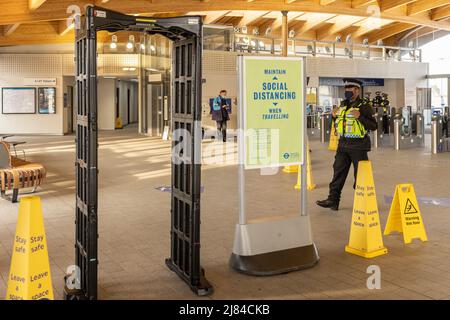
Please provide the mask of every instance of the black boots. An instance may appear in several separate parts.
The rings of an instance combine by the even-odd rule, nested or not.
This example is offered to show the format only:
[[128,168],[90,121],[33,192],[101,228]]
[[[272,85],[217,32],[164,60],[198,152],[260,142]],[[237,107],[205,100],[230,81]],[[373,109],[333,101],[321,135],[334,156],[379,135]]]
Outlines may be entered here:
[[320,206],[325,208],[329,208],[332,210],[337,211],[339,207],[339,201],[334,200],[327,198],[329,199],[316,201],[316,204]]

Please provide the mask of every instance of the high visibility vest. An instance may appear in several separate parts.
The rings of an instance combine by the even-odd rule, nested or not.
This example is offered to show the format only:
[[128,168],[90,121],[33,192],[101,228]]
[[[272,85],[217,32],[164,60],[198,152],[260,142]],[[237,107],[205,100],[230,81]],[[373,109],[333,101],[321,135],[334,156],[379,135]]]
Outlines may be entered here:
[[362,138],[366,135],[367,131],[363,125],[359,120],[354,118],[350,113],[353,110],[358,110],[362,103],[361,101],[356,107],[352,107],[347,110],[345,106],[341,107],[338,112],[337,117],[335,121],[336,131],[341,137],[350,138]]

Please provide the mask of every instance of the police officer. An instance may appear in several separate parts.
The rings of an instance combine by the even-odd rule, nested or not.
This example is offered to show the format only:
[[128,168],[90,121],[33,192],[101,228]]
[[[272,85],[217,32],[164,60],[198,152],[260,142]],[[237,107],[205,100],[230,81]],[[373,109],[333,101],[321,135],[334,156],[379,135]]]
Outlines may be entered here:
[[353,162],[355,181],[354,187],[355,187],[358,162],[362,160],[368,160],[368,152],[371,148],[371,142],[367,132],[369,130],[373,131],[377,129],[377,122],[373,115],[372,108],[359,96],[362,84],[359,80],[353,79],[344,79],[345,87],[345,100],[343,100],[339,108],[334,108],[332,114],[336,127],[336,131],[340,137],[333,167],[334,172],[332,180],[329,186],[329,195],[326,200],[316,201],[317,205],[334,210],[338,210],[342,190],[351,165]]

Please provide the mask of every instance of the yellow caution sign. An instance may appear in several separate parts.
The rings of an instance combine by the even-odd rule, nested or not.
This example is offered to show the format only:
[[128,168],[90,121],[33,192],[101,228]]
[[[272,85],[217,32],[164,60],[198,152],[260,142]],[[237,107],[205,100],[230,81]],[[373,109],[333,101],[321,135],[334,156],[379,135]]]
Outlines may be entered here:
[[123,128],[123,124],[121,118],[122,117],[118,117],[117,119],[116,117],[115,129],[121,129]]
[[346,252],[358,255],[367,258],[371,258],[388,253],[383,244],[382,235],[377,205],[377,201],[371,163],[370,161],[360,161],[358,165],[357,179],[354,197],[354,201],[350,235],[349,243],[345,248]]
[[6,300],[53,300],[54,297],[49,263],[47,245],[40,199],[39,197],[28,197],[20,199],[19,213],[11,262]]
[[[316,188],[316,186],[313,181],[312,173],[311,158],[310,159],[309,143],[307,146],[307,190],[312,190]],[[298,174],[297,184],[295,185],[295,189],[301,189],[301,172],[299,169]]]
[[423,241],[427,241],[427,237],[417,200],[414,189],[413,184],[401,184],[396,186],[395,194],[391,205],[389,215],[384,233],[385,236],[395,231],[403,234],[404,242],[408,244],[415,238],[418,238]]
[[332,121],[330,137],[329,143],[328,150],[335,151],[337,150],[339,137],[338,136],[336,132],[335,127],[334,121]]
[[295,173],[299,172],[299,166],[297,165],[293,165],[289,166],[285,166],[282,171],[286,173]]

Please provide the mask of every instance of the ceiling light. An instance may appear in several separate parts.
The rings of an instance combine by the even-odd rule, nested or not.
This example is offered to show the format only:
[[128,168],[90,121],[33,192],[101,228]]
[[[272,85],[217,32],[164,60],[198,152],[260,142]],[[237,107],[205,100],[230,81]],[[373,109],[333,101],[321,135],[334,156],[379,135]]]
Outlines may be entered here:
[[130,35],[129,38],[127,45],[126,44],[127,49],[131,50],[132,48],[133,50],[135,41],[134,35]]
[[110,48],[113,49],[117,49],[117,35],[112,35],[111,39]]

